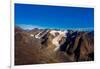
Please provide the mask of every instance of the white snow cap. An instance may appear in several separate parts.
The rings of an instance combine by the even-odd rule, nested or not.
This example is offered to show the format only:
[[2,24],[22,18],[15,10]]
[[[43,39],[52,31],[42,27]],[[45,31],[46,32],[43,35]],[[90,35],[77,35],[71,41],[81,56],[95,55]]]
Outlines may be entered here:
[[67,37],[66,34],[68,31],[60,31],[52,30],[54,31],[50,31],[50,35],[51,33],[54,37],[56,33],[59,33],[59,35],[57,35],[57,36],[53,38],[52,43],[53,44],[57,47],[53,50],[56,51],[59,49],[60,45],[59,41],[64,37]]

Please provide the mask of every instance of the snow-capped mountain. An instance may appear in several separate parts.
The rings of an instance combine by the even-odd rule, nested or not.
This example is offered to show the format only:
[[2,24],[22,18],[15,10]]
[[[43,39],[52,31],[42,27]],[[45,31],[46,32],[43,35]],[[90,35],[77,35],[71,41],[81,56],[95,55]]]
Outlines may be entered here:
[[[25,63],[23,64],[31,63],[29,64],[38,63],[52,63],[61,62],[78,61],[89,61],[94,60],[94,32],[92,31],[82,31],[66,30],[62,30],[58,29],[60,30],[52,29],[40,29],[36,28],[31,30],[24,30],[19,27],[16,27],[15,30],[15,64],[21,64]],[[26,62],[20,62],[23,61],[22,58],[26,59],[24,61]]]

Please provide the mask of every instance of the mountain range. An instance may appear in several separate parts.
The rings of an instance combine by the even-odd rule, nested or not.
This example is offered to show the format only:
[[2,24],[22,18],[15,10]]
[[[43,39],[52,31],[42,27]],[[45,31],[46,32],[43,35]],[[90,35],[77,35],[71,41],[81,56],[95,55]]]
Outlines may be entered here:
[[17,26],[15,26],[15,37],[14,35],[15,39],[15,65],[22,65],[33,64],[37,64],[54,63],[71,62],[89,61],[93,61],[94,59],[94,31],[88,31],[72,30],[68,30],[52,29],[41,29],[35,28],[31,30],[25,30]]

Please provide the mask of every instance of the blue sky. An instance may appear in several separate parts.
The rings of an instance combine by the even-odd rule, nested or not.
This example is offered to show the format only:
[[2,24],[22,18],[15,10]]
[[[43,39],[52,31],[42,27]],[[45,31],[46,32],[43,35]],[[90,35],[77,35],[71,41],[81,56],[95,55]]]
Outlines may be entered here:
[[66,29],[70,28],[70,29],[74,28],[72,29],[83,28],[89,28],[93,29],[94,27],[94,9],[92,8],[72,7],[67,7],[55,6],[41,5],[25,4],[20,4],[16,3],[15,6],[15,24],[21,27],[26,29],[39,28],[49,28],[60,29],[58,28],[62,29]]

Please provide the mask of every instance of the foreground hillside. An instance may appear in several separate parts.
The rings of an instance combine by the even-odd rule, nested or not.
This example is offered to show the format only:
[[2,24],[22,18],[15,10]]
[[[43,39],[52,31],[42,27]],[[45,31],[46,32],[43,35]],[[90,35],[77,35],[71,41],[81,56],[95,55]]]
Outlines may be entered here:
[[88,61],[93,61],[94,59],[94,31],[78,31],[66,30],[68,31],[62,30],[40,29],[36,28],[32,30],[24,30],[19,27],[16,27],[15,30],[15,65],[20,65],[33,64],[37,64],[54,63],[67,62],[71,62]]

